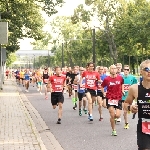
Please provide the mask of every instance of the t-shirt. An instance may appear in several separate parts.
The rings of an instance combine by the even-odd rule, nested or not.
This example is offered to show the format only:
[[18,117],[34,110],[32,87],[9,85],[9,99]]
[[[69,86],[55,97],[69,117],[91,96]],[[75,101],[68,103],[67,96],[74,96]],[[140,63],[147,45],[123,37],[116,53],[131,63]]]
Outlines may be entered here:
[[[102,74],[101,76],[100,74],[100,78],[103,82],[104,80],[107,76],[106,74]],[[101,89],[101,83],[97,83],[98,88],[97,86],[98,91],[102,90]],[[104,92],[108,91],[107,90],[107,87],[104,87]]]
[[51,76],[49,77],[49,81],[51,82],[52,87],[52,91],[55,92],[62,92],[63,90],[64,83],[66,79],[66,77],[62,75],[58,76],[56,75]]
[[107,86],[107,89],[106,98],[112,100],[121,100],[122,98],[122,84],[124,84],[123,78],[119,75],[118,74],[115,78],[109,77],[111,76],[106,77],[101,85],[103,88]]
[[82,81],[82,87],[79,86],[81,85],[78,85],[78,92],[80,93],[84,93],[85,91],[85,78],[83,78]]
[[10,74],[9,73],[8,69],[6,72],[6,75]]
[[66,78],[69,77],[70,77],[71,72],[67,72],[66,74]]
[[122,96],[122,100],[125,100],[128,94],[129,87],[134,84],[137,84],[137,79],[132,75],[124,76],[126,75],[123,76],[124,82],[124,89],[125,95]]
[[20,71],[16,71],[15,73],[18,78],[20,75]]
[[25,81],[26,80],[30,80],[30,76],[29,73],[25,73],[24,76]]
[[85,77],[85,88],[96,90],[97,90],[97,81],[100,80],[100,77],[98,72],[94,71],[90,72],[91,71],[84,71],[82,75],[82,78]]
[[22,70],[20,73],[20,78],[24,78],[24,72]]
[[70,73],[70,78],[71,80],[70,81],[72,85],[75,78],[78,74],[76,74],[72,73],[71,75]]

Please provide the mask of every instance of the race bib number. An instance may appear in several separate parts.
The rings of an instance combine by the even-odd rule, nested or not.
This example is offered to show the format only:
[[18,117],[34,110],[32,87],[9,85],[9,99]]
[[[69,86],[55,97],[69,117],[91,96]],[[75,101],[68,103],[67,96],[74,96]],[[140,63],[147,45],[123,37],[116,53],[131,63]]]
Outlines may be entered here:
[[44,83],[48,83],[48,79],[44,79]]
[[94,87],[95,80],[89,79],[87,81],[87,85],[90,87]]
[[142,122],[142,132],[145,134],[149,134],[150,136],[150,119],[143,119]]
[[55,85],[55,89],[54,92],[62,92],[62,86],[60,85]]
[[109,98],[108,103],[110,105],[118,106],[118,100],[110,100]]
[[73,86],[74,90],[77,90],[77,85],[75,85]]
[[100,89],[102,88],[100,83],[98,83],[98,90],[102,90]]
[[124,84],[124,91],[127,92],[128,92],[130,85],[128,84]]
[[81,88],[80,86],[80,90],[85,90],[85,84],[83,84]]

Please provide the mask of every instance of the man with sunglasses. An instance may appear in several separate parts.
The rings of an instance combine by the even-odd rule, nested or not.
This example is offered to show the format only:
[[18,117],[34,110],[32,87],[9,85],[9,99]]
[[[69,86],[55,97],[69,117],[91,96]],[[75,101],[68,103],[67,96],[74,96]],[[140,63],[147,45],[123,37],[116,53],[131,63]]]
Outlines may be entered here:
[[[128,95],[125,101],[125,108],[133,113],[137,113],[138,111],[138,116],[137,133],[137,140],[138,150],[149,150],[150,148],[150,59],[143,61],[140,66],[140,72],[143,78],[143,80],[139,85],[137,84],[131,85],[128,92]],[[132,103],[134,99],[137,99],[137,105],[132,104]]]
[[127,112],[125,108],[124,110],[124,102],[128,94],[129,87],[134,84],[137,84],[137,79],[132,75],[128,73],[130,73],[130,69],[128,65],[125,65],[124,68],[124,73],[123,77],[124,81],[124,95],[122,97],[122,107],[124,111],[124,116],[125,124],[124,129],[128,129],[129,127],[129,125],[127,117]]

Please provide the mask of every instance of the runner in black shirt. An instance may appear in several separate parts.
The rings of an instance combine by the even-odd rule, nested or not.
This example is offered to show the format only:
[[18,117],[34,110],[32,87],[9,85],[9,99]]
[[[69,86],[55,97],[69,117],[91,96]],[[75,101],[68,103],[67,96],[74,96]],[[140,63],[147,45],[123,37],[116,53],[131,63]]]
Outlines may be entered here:
[[71,97],[72,93],[72,88],[70,80],[70,76],[72,73],[72,68],[70,67],[68,67],[68,70],[66,74],[66,84],[68,88],[69,97]]
[[[143,78],[143,80],[140,84],[140,85],[135,84],[130,87],[129,89],[128,96],[125,102],[125,108],[134,113],[137,113],[138,111],[138,116],[137,133],[137,140],[138,150],[150,150],[150,60],[146,60],[142,62],[140,66],[141,74]],[[132,103],[134,99],[137,99],[137,105],[132,105]]]

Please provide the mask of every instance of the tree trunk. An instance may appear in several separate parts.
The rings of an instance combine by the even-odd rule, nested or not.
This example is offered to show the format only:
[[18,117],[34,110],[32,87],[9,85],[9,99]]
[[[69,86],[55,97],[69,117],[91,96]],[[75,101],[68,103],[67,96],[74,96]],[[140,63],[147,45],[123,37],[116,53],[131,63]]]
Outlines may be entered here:
[[117,59],[118,55],[117,54],[117,50],[116,45],[114,40],[114,36],[109,27],[109,24],[108,17],[106,17],[106,38],[109,45],[109,48],[111,56],[113,59],[114,64],[115,64],[117,63]]

